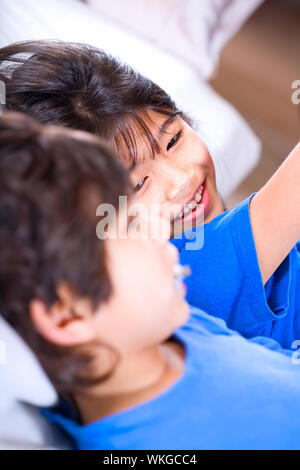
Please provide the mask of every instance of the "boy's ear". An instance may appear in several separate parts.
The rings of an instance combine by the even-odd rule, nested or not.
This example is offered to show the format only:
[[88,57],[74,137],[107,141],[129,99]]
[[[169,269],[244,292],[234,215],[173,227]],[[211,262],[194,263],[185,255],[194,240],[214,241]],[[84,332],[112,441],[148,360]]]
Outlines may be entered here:
[[30,306],[30,316],[35,327],[42,336],[51,342],[63,346],[74,346],[90,342],[95,338],[95,332],[91,320],[93,313],[91,303],[86,300],[76,298],[67,283],[61,282],[57,288],[57,293],[59,300],[52,305],[49,310],[42,301],[36,299],[31,301]]

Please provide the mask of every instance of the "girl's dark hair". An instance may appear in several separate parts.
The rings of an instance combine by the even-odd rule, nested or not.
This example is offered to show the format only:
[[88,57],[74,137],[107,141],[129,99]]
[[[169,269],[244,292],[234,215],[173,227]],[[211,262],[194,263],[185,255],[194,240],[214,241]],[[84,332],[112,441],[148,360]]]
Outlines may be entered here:
[[89,135],[78,137],[70,130],[44,126],[21,114],[6,112],[0,118],[0,313],[20,334],[36,354],[58,391],[70,391],[85,385],[92,359],[86,348],[61,348],[45,340],[34,328],[29,313],[32,299],[39,299],[48,307],[58,300],[56,290],[59,282],[63,280],[70,285],[76,296],[90,299],[95,308],[110,296],[112,290],[105,259],[105,242],[98,239],[96,233],[96,206],[101,203],[109,203],[117,207],[119,194],[130,194],[131,190],[127,174],[115,158],[111,157],[99,138]]
[[0,49],[0,78],[6,85],[6,105],[9,110],[21,111],[44,123],[61,125],[92,132],[112,142],[119,156],[125,150],[133,163],[137,159],[136,140],[136,131],[146,138],[153,156],[159,149],[159,145],[150,131],[145,118],[145,110],[151,110],[171,116],[181,115],[189,123],[189,119],[180,112],[167,93],[154,83],[123,63],[103,51],[88,45],[47,40],[49,41],[31,41],[16,43]]

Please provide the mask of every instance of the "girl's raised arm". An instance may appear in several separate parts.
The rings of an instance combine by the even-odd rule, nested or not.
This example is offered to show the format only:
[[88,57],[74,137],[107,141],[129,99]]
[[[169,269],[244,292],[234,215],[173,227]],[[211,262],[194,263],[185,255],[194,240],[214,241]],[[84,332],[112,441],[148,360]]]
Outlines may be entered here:
[[250,205],[250,215],[253,233],[263,281],[265,284],[291,250],[300,238],[300,142],[298,144],[286,159],[273,176],[253,198]]

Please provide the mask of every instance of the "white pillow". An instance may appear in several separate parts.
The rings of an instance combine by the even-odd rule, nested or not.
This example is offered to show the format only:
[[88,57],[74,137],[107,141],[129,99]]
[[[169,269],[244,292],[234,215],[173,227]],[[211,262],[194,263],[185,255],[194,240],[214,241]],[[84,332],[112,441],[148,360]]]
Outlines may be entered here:
[[22,450],[66,449],[72,448],[72,444],[69,438],[57,427],[49,423],[41,414],[39,408],[19,401],[8,401],[3,400],[0,405],[0,450]]
[[9,324],[0,316],[0,364],[1,402],[17,399],[37,406],[50,406],[56,403],[57,397],[56,392],[32,351],[23,340]]
[[38,407],[46,407],[56,405],[58,396],[33,353],[11,326],[0,316],[0,381],[1,385],[0,396],[0,450],[29,449],[67,449],[73,447],[67,436],[52,425],[41,415]]
[[88,4],[95,7],[101,15],[105,15],[119,24],[147,39],[157,46],[171,53],[193,67],[206,79],[210,78],[217,65],[221,50],[226,44],[242,26],[249,16],[262,4],[264,0],[250,0],[246,1],[236,0],[150,0],[114,0],[109,2],[105,0],[88,0]]

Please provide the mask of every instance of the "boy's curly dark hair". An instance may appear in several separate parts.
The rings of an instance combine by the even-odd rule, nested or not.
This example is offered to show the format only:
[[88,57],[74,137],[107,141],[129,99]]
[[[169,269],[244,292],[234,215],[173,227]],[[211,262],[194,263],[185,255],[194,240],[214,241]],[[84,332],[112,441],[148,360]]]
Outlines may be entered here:
[[91,359],[85,352],[75,348],[61,348],[45,340],[34,328],[29,315],[30,302],[34,299],[40,299],[49,307],[57,300],[56,287],[61,280],[68,282],[77,296],[90,298],[95,307],[108,298],[112,290],[105,259],[105,242],[98,239],[96,233],[96,205],[105,202],[117,207],[119,194],[129,194],[131,190],[127,174],[115,158],[111,157],[103,143],[94,136],[52,126],[44,126],[18,113],[6,112],[0,118],[0,313],[21,335],[37,355],[46,372],[59,391],[67,391],[84,385],[85,377],[82,371],[86,370]]

